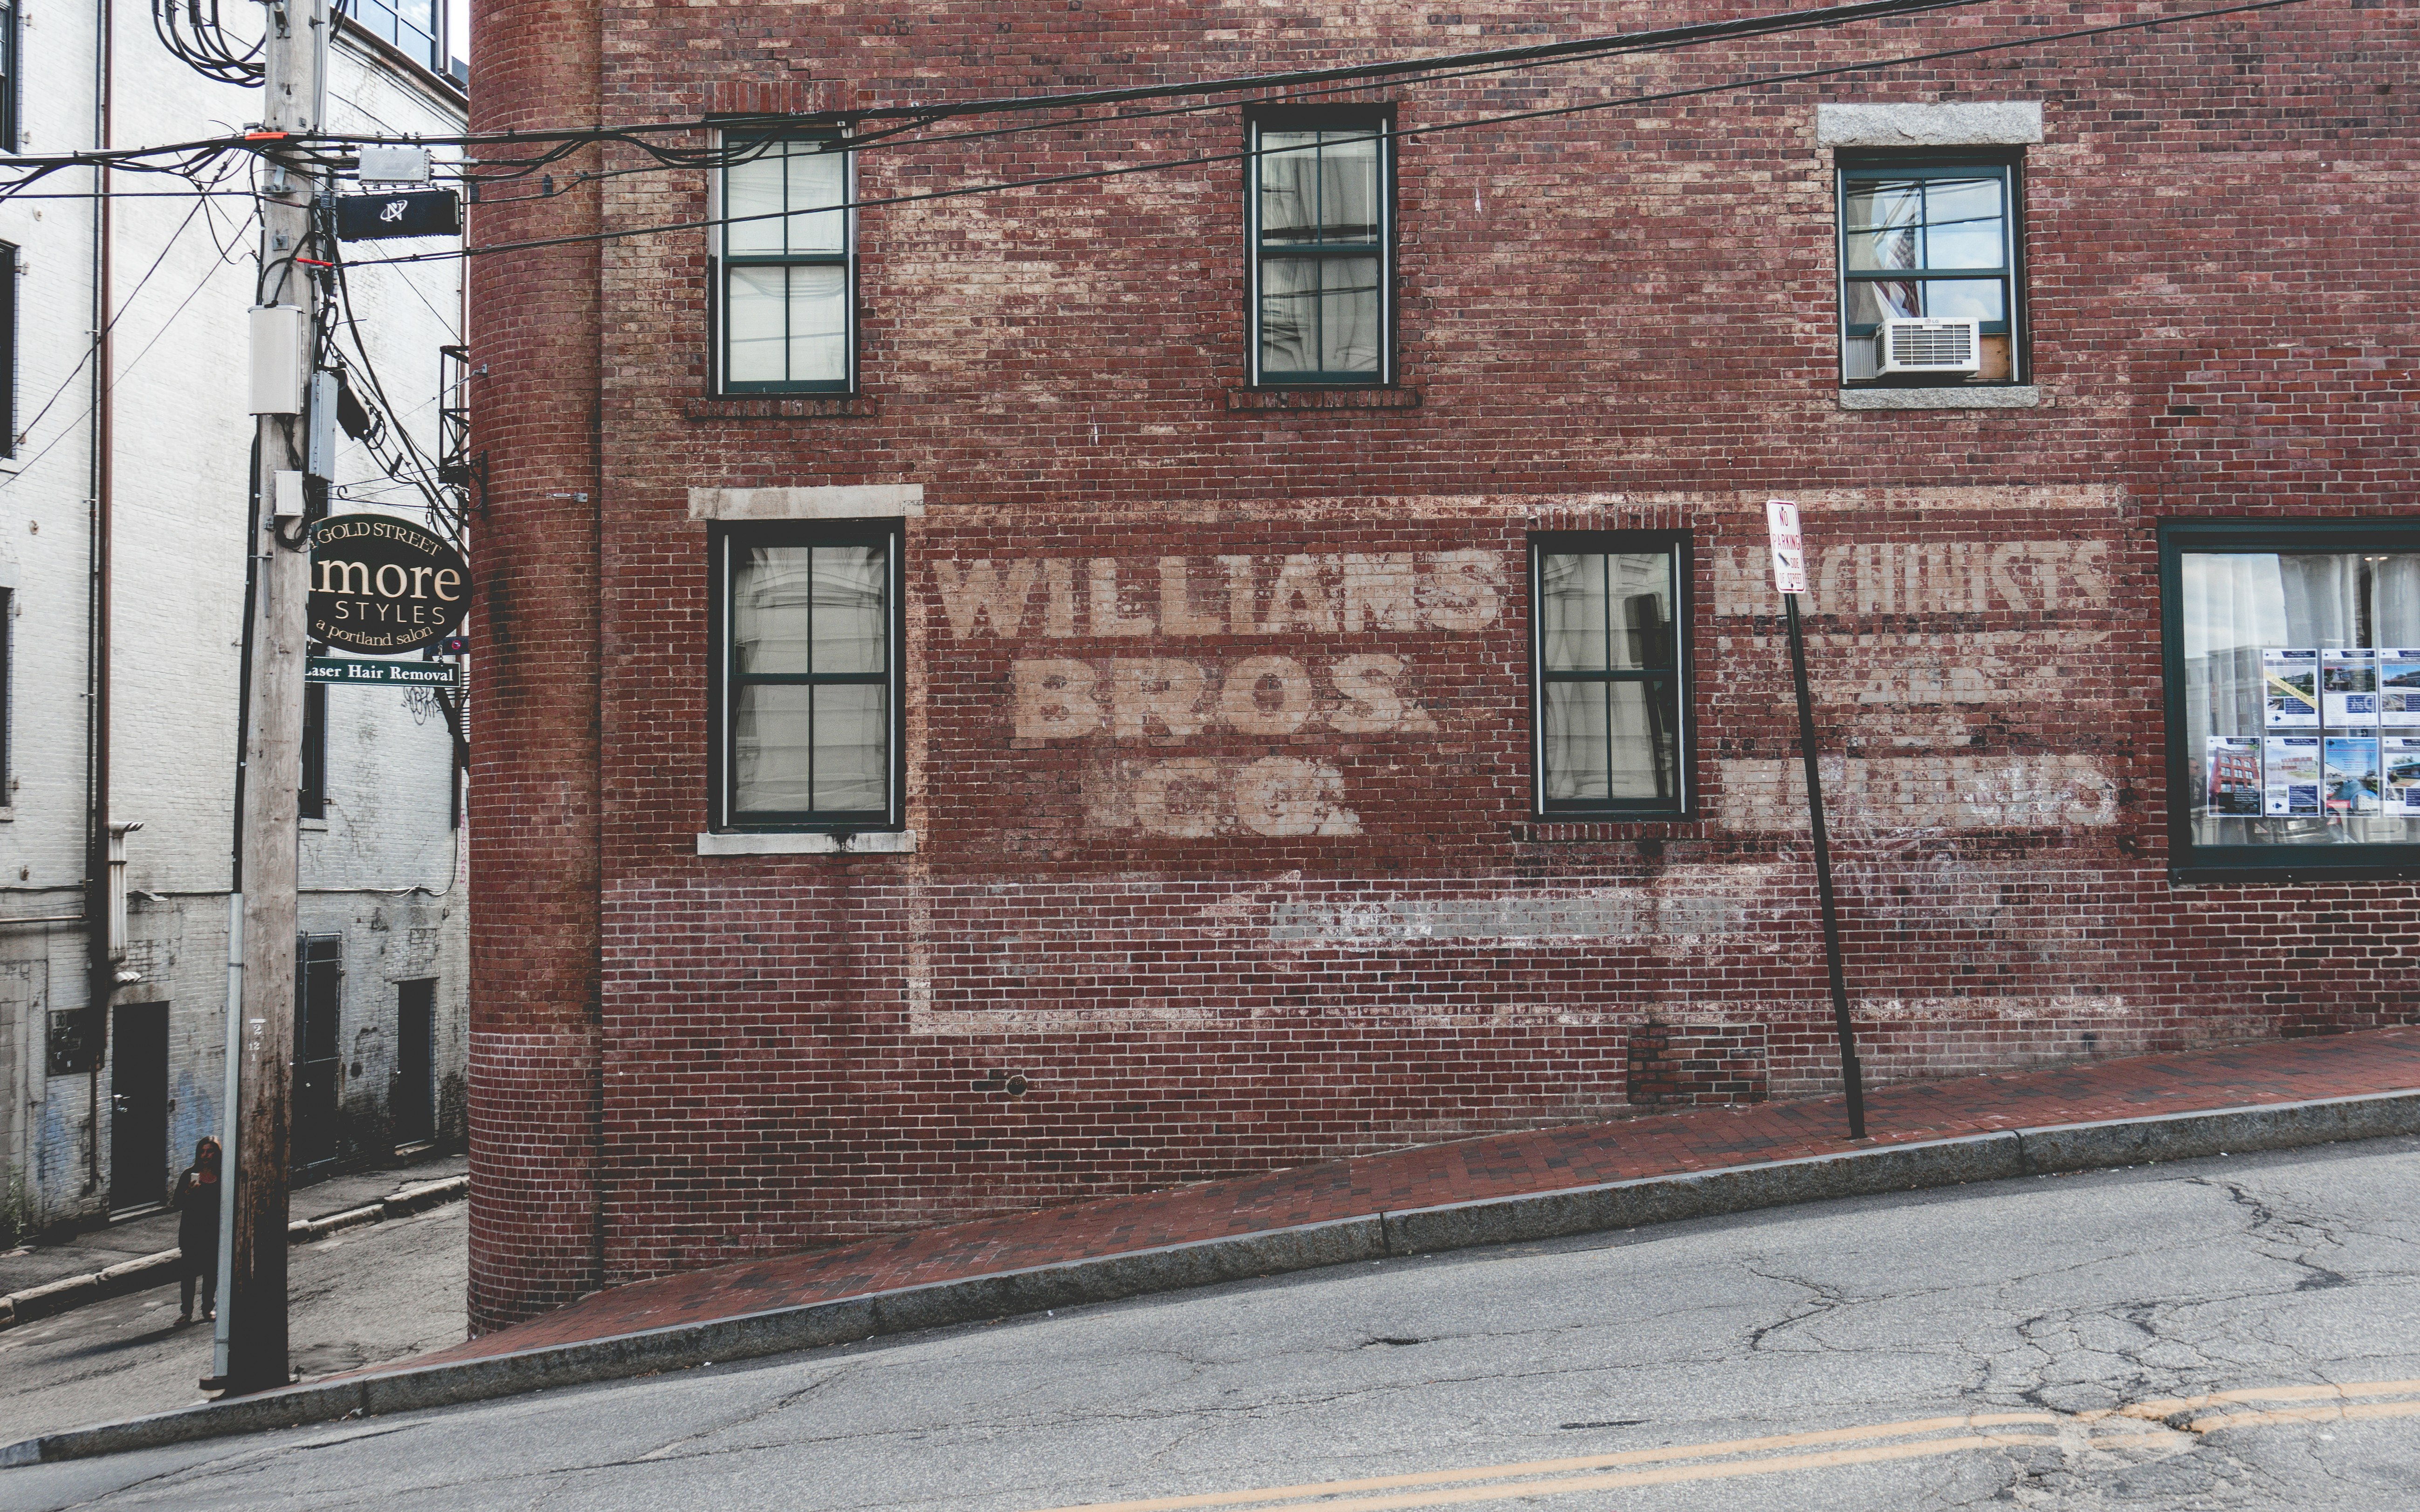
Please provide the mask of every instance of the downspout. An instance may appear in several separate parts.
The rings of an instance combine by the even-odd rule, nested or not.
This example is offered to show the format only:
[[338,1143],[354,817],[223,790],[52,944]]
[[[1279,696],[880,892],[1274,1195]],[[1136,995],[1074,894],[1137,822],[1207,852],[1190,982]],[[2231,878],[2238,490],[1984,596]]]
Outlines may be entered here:
[[[112,235],[111,174],[107,166],[98,166],[94,220],[93,318],[95,344],[92,388],[87,678],[87,832],[85,912],[87,927],[87,1009],[100,1020],[99,1032],[105,1037],[116,968],[110,958],[108,878],[111,726],[112,510],[114,432],[112,404],[114,360],[110,332]],[[113,0],[96,0],[95,151],[106,151],[111,145],[114,78]],[[88,1192],[100,1190],[101,1179],[100,1109],[101,1058],[96,1057],[88,1088]]]

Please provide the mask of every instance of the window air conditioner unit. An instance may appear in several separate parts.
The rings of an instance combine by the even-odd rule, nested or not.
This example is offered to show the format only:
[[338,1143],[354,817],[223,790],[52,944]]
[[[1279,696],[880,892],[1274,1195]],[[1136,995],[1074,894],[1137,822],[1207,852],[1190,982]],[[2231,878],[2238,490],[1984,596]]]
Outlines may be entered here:
[[1882,321],[1877,335],[1877,366],[1879,375],[1912,374],[1978,373],[1980,364],[1978,319],[1924,318],[1888,318]]

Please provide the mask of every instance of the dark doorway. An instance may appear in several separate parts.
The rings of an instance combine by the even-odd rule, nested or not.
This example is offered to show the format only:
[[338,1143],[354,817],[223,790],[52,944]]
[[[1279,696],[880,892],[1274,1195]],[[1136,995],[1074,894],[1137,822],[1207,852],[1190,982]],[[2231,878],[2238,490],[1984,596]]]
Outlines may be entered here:
[[434,1103],[433,1051],[435,979],[421,979],[398,982],[396,1059],[391,1107],[395,1142],[398,1147],[431,1141],[434,1130]]
[[339,1045],[342,985],[341,935],[306,935],[299,937],[291,1157],[291,1170],[297,1177],[333,1162],[337,1154],[337,1095],[341,1067]]
[[168,1004],[159,1002],[119,1005],[113,1011],[110,1053],[112,1116],[110,1206],[116,1211],[159,1204],[164,1199],[168,1170]]

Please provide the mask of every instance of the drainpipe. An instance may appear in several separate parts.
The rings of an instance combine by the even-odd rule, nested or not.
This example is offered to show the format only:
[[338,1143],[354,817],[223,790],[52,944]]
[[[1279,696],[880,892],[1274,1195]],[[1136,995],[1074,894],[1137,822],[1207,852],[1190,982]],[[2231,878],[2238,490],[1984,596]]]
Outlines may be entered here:
[[[112,313],[112,215],[110,169],[97,167],[94,235],[92,405],[88,595],[86,919],[88,943],[87,1005],[107,1033],[106,1013],[115,986],[115,962],[111,959],[108,886],[111,721],[112,515],[114,433],[112,391],[115,363],[109,328]],[[96,0],[95,147],[103,152],[111,147],[114,74],[113,0]],[[100,1111],[101,1065],[97,1058],[88,1088],[88,1191],[99,1191],[101,1181]]]

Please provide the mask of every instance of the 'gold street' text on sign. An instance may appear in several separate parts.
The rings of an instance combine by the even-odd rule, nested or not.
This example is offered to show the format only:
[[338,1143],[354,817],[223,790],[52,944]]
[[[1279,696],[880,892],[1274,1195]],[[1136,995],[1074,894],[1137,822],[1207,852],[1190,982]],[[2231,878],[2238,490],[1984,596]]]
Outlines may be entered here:
[[333,517],[312,527],[312,571],[308,608],[311,638],[333,647],[379,656],[411,653],[449,634],[460,622],[469,603],[472,579],[463,558],[449,543],[402,518],[358,514]]

